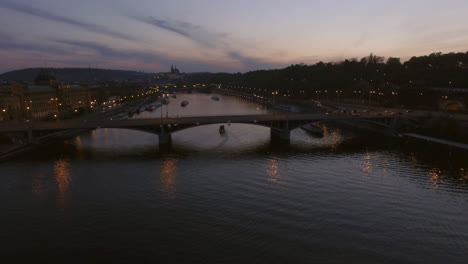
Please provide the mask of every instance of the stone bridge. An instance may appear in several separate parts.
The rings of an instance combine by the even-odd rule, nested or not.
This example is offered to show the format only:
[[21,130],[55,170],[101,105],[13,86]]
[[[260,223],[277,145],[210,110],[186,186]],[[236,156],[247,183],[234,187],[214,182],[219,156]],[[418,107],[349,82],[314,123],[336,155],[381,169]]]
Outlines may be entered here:
[[29,142],[33,142],[35,137],[60,131],[81,130],[89,130],[103,128],[113,128],[132,129],[154,133],[159,135],[159,143],[163,145],[171,143],[171,134],[175,132],[197,126],[215,124],[223,124],[238,123],[258,125],[270,128],[272,140],[290,141],[290,131],[297,128],[302,125],[318,121],[343,120],[354,120],[358,121],[371,122],[391,129],[394,122],[394,116],[382,116],[373,114],[369,114],[357,116],[351,115],[334,115],[320,114],[298,113],[282,113],[281,114],[253,115],[213,116],[175,117],[164,118],[142,119],[108,120],[78,121],[74,120],[64,121],[38,122],[11,122],[0,124],[0,134],[15,135],[21,134],[28,139]]

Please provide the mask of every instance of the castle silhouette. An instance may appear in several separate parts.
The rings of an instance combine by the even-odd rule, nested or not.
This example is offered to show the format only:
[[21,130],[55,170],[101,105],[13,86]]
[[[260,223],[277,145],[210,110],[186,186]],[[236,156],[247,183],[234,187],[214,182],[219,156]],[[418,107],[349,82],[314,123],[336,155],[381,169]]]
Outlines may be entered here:
[[172,65],[171,64],[171,69],[170,73],[173,74],[180,74],[180,72],[178,68],[176,66]]

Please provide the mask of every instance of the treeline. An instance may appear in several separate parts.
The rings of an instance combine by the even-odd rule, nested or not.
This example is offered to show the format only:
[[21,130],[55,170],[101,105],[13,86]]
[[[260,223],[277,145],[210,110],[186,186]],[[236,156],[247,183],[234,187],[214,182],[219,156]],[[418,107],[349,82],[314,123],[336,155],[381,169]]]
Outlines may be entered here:
[[466,53],[434,53],[427,56],[413,57],[404,63],[398,58],[391,57],[387,59],[373,54],[361,59],[349,59],[339,62],[320,62],[313,65],[297,64],[283,69],[271,70],[262,70],[243,73],[229,74],[225,73],[211,74],[201,74],[195,77],[197,82],[212,83],[219,83],[233,87],[247,87],[256,91],[262,91],[265,95],[273,92],[290,97],[312,98],[326,91],[329,97],[349,97],[361,95],[361,99],[368,99],[373,95],[393,95],[403,93],[408,90],[423,91],[428,88],[468,88],[468,52]]

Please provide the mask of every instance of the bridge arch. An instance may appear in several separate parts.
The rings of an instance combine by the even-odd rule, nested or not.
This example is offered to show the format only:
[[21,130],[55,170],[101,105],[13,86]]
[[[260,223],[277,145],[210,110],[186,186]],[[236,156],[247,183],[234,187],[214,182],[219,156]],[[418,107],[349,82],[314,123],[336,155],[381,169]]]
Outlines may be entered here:
[[215,122],[217,123],[197,124],[183,125],[179,125],[177,124],[171,127],[171,132],[174,133],[184,130],[190,129],[192,128],[205,126],[214,125],[222,125],[239,124],[256,126],[260,126],[268,128],[272,128],[269,125],[261,122]]
[[90,130],[106,129],[121,130],[128,130],[141,132],[148,133],[152,134],[159,135],[160,132],[152,127],[97,127],[93,129]]

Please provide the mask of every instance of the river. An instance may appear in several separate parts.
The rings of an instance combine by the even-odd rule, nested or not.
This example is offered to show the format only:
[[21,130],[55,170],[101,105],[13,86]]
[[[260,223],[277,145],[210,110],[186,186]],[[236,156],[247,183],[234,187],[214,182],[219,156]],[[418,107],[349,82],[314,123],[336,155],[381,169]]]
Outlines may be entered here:
[[[452,153],[424,145],[400,144],[379,136],[334,125],[324,125],[326,132],[323,138],[316,138],[299,129],[292,131],[290,146],[278,146],[270,143],[269,128],[253,125],[225,124],[226,134],[218,134],[218,125],[201,126],[174,133],[172,137],[172,151],[159,152],[157,135],[132,130],[102,129],[85,133],[65,141],[60,141],[0,164],[0,253],[4,263],[32,262],[63,263],[117,262],[206,263],[468,263],[468,163],[466,154]],[[258,114],[270,112],[267,108],[232,97],[219,96],[221,101],[211,100],[208,94],[180,94],[165,108],[143,113],[133,118],[170,116]],[[186,108],[179,105],[182,99],[190,102]]]

